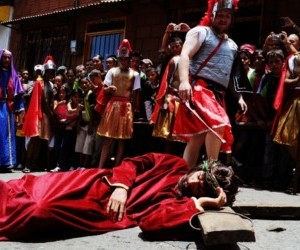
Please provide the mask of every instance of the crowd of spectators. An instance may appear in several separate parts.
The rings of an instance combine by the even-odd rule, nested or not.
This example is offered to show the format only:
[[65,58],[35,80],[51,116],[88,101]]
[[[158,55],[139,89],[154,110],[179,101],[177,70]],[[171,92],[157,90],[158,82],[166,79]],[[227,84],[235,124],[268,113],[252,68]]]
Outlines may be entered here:
[[[242,94],[248,106],[247,114],[243,114],[229,103],[229,111],[234,138],[231,156],[226,155],[226,163],[233,166],[245,185],[283,190],[291,186],[293,173],[296,169],[299,134],[299,122],[297,118],[297,102],[299,98],[299,28],[290,18],[286,17],[284,28],[295,29],[295,33],[289,34],[284,31],[278,34],[271,32],[266,38],[262,47],[246,43],[239,46],[238,56],[243,66],[243,71],[252,89],[250,93]],[[95,55],[84,64],[78,65],[73,69],[65,65],[55,65],[55,58],[47,58],[43,64],[38,64],[32,69],[23,69],[18,73],[24,90],[23,98],[26,115],[21,119],[16,120],[16,163],[6,168],[1,168],[2,172],[10,171],[13,167],[26,173],[44,170],[55,172],[66,171],[78,168],[87,168],[98,167],[104,140],[96,131],[103,116],[95,108],[108,71],[120,65],[120,57],[112,54],[104,60],[101,55]],[[140,81],[138,95],[134,97],[133,122],[133,138],[126,140],[124,157],[138,155],[148,152],[165,152],[182,156],[185,141],[171,136],[170,126],[168,131],[162,131],[166,122],[171,123],[170,112],[166,121],[166,100],[169,112],[171,100],[177,94],[174,86],[179,79],[176,75],[177,59],[180,55],[181,48],[186,32],[190,29],[187,24],[169,24],[163,38],[162,46],[153,58],[144,58],[140,51],[131,51],[128,59],[130,68],[135,71],[135,77]],[[36,124],[39,134],[28,133],[28,125],[32,126],[34,118],[33,110],[39,111],[47,118],[42,129],[40,123]],[[109,156],[104,165],[108,167],[115,163],[116,143],[110,143]],[[164,126],[159,126],[160,119],[152,121],[158,98],[164,98],[159,107],[160,117],[164,116]],[[164,80],[169,88],[168,95],[157,96]],[[42,98],[41,107],[36,107],[35,98]],[[37,84],[42,84],[42,94],[38,93]],[[152,64],[155,58],[159,65]],[[163,78],[167,68],[169,74]]]

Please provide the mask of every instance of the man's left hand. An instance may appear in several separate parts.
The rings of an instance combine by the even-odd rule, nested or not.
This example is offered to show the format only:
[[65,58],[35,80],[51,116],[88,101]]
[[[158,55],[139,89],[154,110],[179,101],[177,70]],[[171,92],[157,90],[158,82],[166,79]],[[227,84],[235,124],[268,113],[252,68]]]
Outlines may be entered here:
[[240,96],[238,100],[238,102],[240,109],[244,115],[246,113],[248,108],[247,105],[242,96]]

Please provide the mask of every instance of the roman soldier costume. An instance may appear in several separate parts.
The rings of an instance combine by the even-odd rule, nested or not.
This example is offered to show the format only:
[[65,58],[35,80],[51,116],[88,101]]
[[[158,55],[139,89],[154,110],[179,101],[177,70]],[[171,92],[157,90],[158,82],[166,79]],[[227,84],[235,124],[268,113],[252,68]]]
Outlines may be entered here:
[[[133,127],[132,96],[132,91],[134,90],[135,82],[134,70],[130,69],[128,63],[128,67],[124,68],[118,67],[113,68],[108,71],[104,81],[104,85],[109,86],[115,86],[116,90],[111,96],[105,108],[102,118],[98,127],[97,133],[98,135],[116,139],[127,139],[132,138],[133,131]],[[120,45],[118,50],[117,57],[120,58],[125,58],[129,60],[130,53],[132,50],[129,41],[125,38]]]

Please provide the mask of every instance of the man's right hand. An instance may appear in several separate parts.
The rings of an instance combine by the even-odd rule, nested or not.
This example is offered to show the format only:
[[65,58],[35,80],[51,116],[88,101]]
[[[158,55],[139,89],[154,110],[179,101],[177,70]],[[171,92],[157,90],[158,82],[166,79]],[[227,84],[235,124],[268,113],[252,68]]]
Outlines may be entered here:
[[225,205],[227,201],[227,198],[225,193],[222,188],[218,187],[217,186],[216,191],[218,195],[219,196],[215,198],[209,197],[202,197],[198,198],[198,203],[199,203],[197,208],[199,209],[198,207],[202,208],[209,207],[219,208]]
[[113,85],[112,85],[110,86],[109,86],[105,88],[105,92],[109,94],[113,94],[115,91],[116,93],[117,87]]
[[179,87],[179,94],[178,92],[180,99],[181,97],[182,102],[186,102],[191,100],[192,94],[192,90],[191,86],[189,82],[182,82]]

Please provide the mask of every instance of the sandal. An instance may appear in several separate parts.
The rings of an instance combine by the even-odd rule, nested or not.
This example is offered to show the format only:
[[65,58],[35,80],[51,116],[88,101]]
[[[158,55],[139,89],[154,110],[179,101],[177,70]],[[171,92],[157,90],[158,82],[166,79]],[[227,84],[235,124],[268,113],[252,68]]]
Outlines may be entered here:
[[24,173],[30,173],[32,171],[28,168],[26,167],[21,171]]

